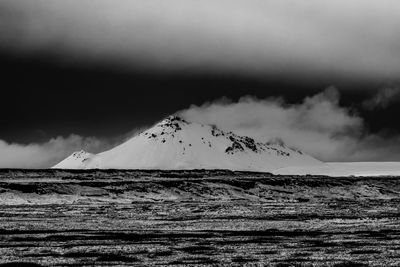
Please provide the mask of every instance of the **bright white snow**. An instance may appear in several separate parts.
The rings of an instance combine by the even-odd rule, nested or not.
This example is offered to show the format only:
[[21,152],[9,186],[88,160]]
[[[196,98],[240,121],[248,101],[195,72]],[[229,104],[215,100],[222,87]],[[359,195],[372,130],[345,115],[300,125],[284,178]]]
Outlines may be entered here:
[[73,154],[52,168],[69,169],[85,169],[86,167],[87,161],[88,161],[96,155],[87,152],[83,150],[75,152]]
[[163,169],[167,170],[192,169],[221,169],[269,172],[276,169],[291,166],[297,166],[322,165],[323,163],[297,150],[278,143],[264,143],[258,142],[251,138],[237,135],[231,132],[224,132],[214,126],[191,123],[175,116],[170,116],[146,131],[132,138],[126,142],[110,150],[97,154],[92,154],[82,151],[75,153],[52,168],[71,169]]
[[294,166],[281,168],[273,171],[274,174],[291,175],[308,175],[306,174],[315,175],[340,176],[400,176],[400,162],[344,162],[342,163],[327,163],[318,165],[310,166]]

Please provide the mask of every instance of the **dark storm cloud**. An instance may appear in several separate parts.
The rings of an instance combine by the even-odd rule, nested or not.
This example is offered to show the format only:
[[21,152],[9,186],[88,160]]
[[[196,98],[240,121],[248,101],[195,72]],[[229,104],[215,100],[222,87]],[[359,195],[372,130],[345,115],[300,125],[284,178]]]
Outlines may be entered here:
[[400,160],[400,136],[385,137],[380,134],[369,133],[363,118],[356,114],[352,109],[340,106],[340,94],[333,86],[324,91],[311,97],[307,97],[299,104],[288,104],[283,98],[275,98],[259,99],[251,96],[243,97],[236,103],[225,98],[223,100],[206,103],[200,106],[193,106],[178,113],[188,120],[208,124],[214,124],[226,130],[230,130],[245,135],[254,137],[265,142],[278,138],[284,141],[287,145],[296,147],[319,159],[326,161],[373,161]]
[[291,0],[250,0],[246,1],[224,0],[172,0],[168,1],[158,0],[141,1],[133,0],[86,0],[76,1],[54,0],[3,0],[0,4],[1,12],[0,27],[2,48],[9,51],[32,53],[39,52],[54,53],[63,60],[106,60],[161,69],[237,71],[241,73],[262,74],[308,73],[329,74],[338,74],[349,77],[359,76],[372,78],[376,77],[399,78],[400,62],[400,2],[396,0],[384,0],[378,1],[366,0],[340,1],[316,0],[299,1]]

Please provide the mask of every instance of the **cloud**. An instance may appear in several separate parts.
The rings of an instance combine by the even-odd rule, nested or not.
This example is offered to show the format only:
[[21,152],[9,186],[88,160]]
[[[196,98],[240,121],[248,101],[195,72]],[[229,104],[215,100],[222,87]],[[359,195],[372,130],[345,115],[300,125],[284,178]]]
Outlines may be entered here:
[[116,62],[122,64],[172,70],[182,70],[233,71],[248,74],[263,75],[268,74],[277,75],[291,73],[298,75],[311,74],[337,74],[348,77],[380,77],[398,79],[400,67],[400,2],[396,0],[336,0],[309,0],[305,1],[285,0],[201,0],[151,0],[147,1],[131,0],[84,0],[76,1],[54,0],[3,0],[0,4],[0,46],[3,50],[21,53],[49,53],[63,61],[95,60]]
[[[35,169],[46,168],[50,168],[76,151],[84,150],[91,153],[99,153],[110,149],[128,140],[146,128],[140,127],[131,130],[127,133],[112,137],[103,138],[95,137],[86,137],[74,134],[72,134],[66,137],[59,136],[51,139],[46,142],[25,144],[9,143],[0,139],[0,168],[31,168]],[[45,136],[47,134],[41,133]]]
[[398,101],[400,98],[400,87],[387,87],[389,88],[384,88],[378,91],[372,98],[365,100],[362,104],[365,109],[369,110],[380,109],[384,109],[386,108],[394,102]]
[[62,160],[74,152],[82,149],[94,153],[106,150],[119,143],[119,138],[111,140],[109,139],[103,139],[92,137],[84,137],[73,134],[65,138],[60,136],[60,137],[53,138],[44,143],[21,144],[13,143],[8,143],[3,140],[0,140],[0,168],[49,168]]
[[364,120],[354,110],[339,106],[340,94],[333,86],[316,95],[307,97],[299,104],[289,104],[282,98],[274,98],[260,99],[250,96],[242,97],[237,103],[227,100],[210,102],[199,106],[193,106],[178,113],[188,120],[208,124],[214,124],[226,130],[231,130],[241,134],[253,137],[265,142],[277,138],[282,140],[289,145],[300,149],[319,159],[326,161],[371,161],[400,160],[400,137],[384,137],[378,134],[371,134],[367,132]]
[[0,139],[0,168],[48,168],[54,165],[75,151],[83,149],[90,151],[100,151],[109,146],[108,143],[97,138],[91,137],[84,138],[78,135],[71,135],[65,138],[61,137],[52,138],[47,142],[39,144],[34,143],[25,145],[13,143],[10,144]]

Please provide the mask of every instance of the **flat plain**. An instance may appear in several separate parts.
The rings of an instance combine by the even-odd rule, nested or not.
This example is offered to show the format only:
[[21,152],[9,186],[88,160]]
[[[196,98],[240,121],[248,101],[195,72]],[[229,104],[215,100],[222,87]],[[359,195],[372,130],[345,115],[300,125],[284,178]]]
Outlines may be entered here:
[[307,176],[276,176],[269,174],[217,170],[213,171],[128,171],[108,170],[104,171],[20,170],[0,170],[0,263],[20,262],[33,263],[45,266],[123,266],[142,265],[206,266],[210,265],[247,266],[400,266],[400,179],[396,177],[345,177]]

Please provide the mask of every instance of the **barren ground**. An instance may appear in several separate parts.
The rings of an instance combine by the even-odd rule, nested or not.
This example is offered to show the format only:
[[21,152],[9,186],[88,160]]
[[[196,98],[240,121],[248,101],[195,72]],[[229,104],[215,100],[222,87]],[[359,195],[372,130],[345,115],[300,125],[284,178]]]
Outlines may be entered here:
[[353,177],[337,178],[322,177],[274,176],[266,174],[220,171],[60,171],[55,170],[41,171],[1,170],[0,175],[0,262],[30,262],[47,266],[84,265],[174,265],[178,266],[197,265],[344,266],[400,266],[400,179],[395,177],[358,178]]

